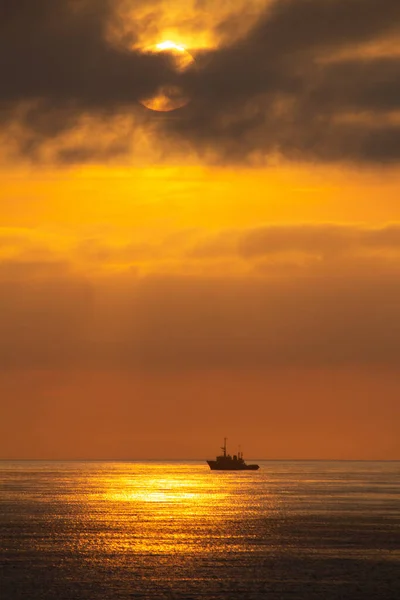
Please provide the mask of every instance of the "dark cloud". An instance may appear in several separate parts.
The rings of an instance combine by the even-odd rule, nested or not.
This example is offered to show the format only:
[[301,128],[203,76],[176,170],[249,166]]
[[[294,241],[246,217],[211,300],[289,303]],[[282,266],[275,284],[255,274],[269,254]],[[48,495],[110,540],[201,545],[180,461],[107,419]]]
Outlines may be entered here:
[[400,58],[396,58],[380,57],[382,58],[340,61],[325,65],[316,75],[315,85],[310,92],[308,100],[311,104],[323,106],[324,110],[334,114],[338,105],[342,111],[374,111],[378,114],[382,111],[391,111],[398,110],[400,105],[400,86],[399,82],[400,68]]
[[[93,108],[104,109],[110,106],[114,108],[127,103],[133,103],[145,95],[152,93],[164,70],[162,62],[154,56],[141,54],[136,51],[127,51],[108,42],[106,38],[107,26],[113,18],[112,2],[108,0],[60,0],[56,2],[49,0],[0,0],[0,49],[1,99],[3,103],[38,99],[52,106],[69,104],[82,109]],[[46,121],[45,115],[39,115]],[[40,128],[46,125],[39,123]]]
[[266,12],[266,18],[257,25],[251,35],[249,47],[254,47],[254,41],[270,53],[276,53],[277,58],[283,55],[312,50],[346,45],[372,39],[390,32],[399,30],[400,8],[396,0],[384,0],[380,2],[376,0],[303,0],[279,0],[271,3]]
[[[400,130],[389,114],[400,110],[400,57],[335,59],[336,52],[397,35],[400,31],[400,5],[398,0],[278,0],[268,3],[264,12],[245,35],[212,51],[197,54],[197,69],[175,76],[162,58],[142,54],[136,50],[129,50],[126,38],[117,44],[110,41],[109,28],[112,23],[118,29],[118,3],[106,0],[0,0],[0,98],[3,123],[18,117],[31,134],[21,138],[20,150],[32,158],[44,141],[74,127],[81,117],[88,113],[103,121],[124,110],[146,116],[145,109],[138,109],[138,99],[151,95],[160,85],[173,82],[181,84],[194,100],[174,118],[155,120],[161,140],[185,142],[200,154],[221,161],[253,160],[277,152],[294,159],[344,160],[378,163],[397,162],[400,157]],[[59,150],[58,159],[62,162],[86,161],[96,157],[96,147],[87,143]],[[130,145],[114,143],[99,156],[121,155]],[[228,18],[216,26],[228,41],[232,21]],[[131,49],[136,38],[134,22],[129,31]],[[143,30],[144,24],[137,22],[137,30]],[[364,120],[351,119],[364,113]],[[387,116],[387,122],[381,122],[382,114]],[[18,112],[23,103],[25,113]]]

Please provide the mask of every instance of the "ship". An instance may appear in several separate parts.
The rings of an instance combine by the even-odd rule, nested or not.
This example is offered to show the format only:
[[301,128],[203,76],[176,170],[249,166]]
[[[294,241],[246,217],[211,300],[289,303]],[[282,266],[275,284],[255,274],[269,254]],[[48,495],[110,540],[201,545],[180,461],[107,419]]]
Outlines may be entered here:
[[227,438],[224,438],[224,446],[220,448],[223,452],[223,455],[217,456],[215,460],[206,460],[211,470],[229,471],[256,470],[260,469],[258,464],[246,464],[243,458],[243,453],[239,450],[238,454],[233,455],[227,454],[226,444]]

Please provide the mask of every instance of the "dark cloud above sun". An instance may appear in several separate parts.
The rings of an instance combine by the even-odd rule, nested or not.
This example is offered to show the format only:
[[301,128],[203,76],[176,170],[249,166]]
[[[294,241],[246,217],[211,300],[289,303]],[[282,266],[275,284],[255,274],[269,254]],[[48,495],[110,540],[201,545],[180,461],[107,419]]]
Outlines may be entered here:
[[[400,4],[398,0],[275,0],[259,4],[257,14],[251,18],[245,4],[230,12],[215,4],[216,22],[210,26],[218,43],[205,48],[187,48],[195,58],[195,68],[175,70],[163,54],[144,52],[140,42],[144,34],[154,30],[163,2],[137,2],[101,0],[0,0],[0,134],[6,141],[12,139],[14,152],[34,160],[44,156],[41,151],[46,144],[53,143],[55,150],[49,159],[68,162],[97,160],[115,156],[134,155],[141,150],[132,142],[138,129],[151,132],[163,147],[182,148],[207,160],[221,163],[258,162],[273,154],[293,160],[344,161],[365,164],[392,164],[400,161],[400,45],[397,41],[400,31]],[[122,115],[126,118],[118,133],[118,141],[95,145],[88,135],[70,141],[67,150],[61,140],[82,123],[82,119],[93,119],[103,131]],[[160,89],[178,90],[192,101],[172,114],[158,114],[145,108],[140,101],[155,96]],[[201,15],[207,3],[194,2],[191,13],[183,19],[182,30],[195,31],[196,11]],[[237,27],[242,15],[247,27]],[[130,14],[129,28],[123,16]]]

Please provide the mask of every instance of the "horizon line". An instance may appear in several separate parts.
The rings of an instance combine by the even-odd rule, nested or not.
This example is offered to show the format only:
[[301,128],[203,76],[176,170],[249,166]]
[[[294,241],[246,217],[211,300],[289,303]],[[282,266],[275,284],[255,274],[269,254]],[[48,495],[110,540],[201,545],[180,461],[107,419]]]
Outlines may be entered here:
[[[204,462],[208,459],[202,458],[83,458],[0,458],[0,462]],[[245,460],[256,460],[264,462],[400,462],[400,458],[385,459],[383,458],[298,458],[250,458]]]

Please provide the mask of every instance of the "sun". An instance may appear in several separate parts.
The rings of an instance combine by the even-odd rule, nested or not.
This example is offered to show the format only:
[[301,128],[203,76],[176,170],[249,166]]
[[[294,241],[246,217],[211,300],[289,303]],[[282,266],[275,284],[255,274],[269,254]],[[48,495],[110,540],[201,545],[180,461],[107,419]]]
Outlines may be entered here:
[[186,51],[185,47],[169,40],[166,40],[166,41],[159,43],[154,46],[160,51],[165,50],[175,50],[182,53]]
[[144,52],[148,53],[163,54],[168,59],[170,83],[164,84],[159,87],[155,95],[149,98],[145,98],[140,101],[142,105],[151,110],[161,112],[168,112],[176,110],[185,106],[189,103],[190,99],[189,95],[178,85],[174,81],[177,74],[182,73],[194,65],[195,62],[193,57],[184,46],[170,40],[166,40],[145,48]]

